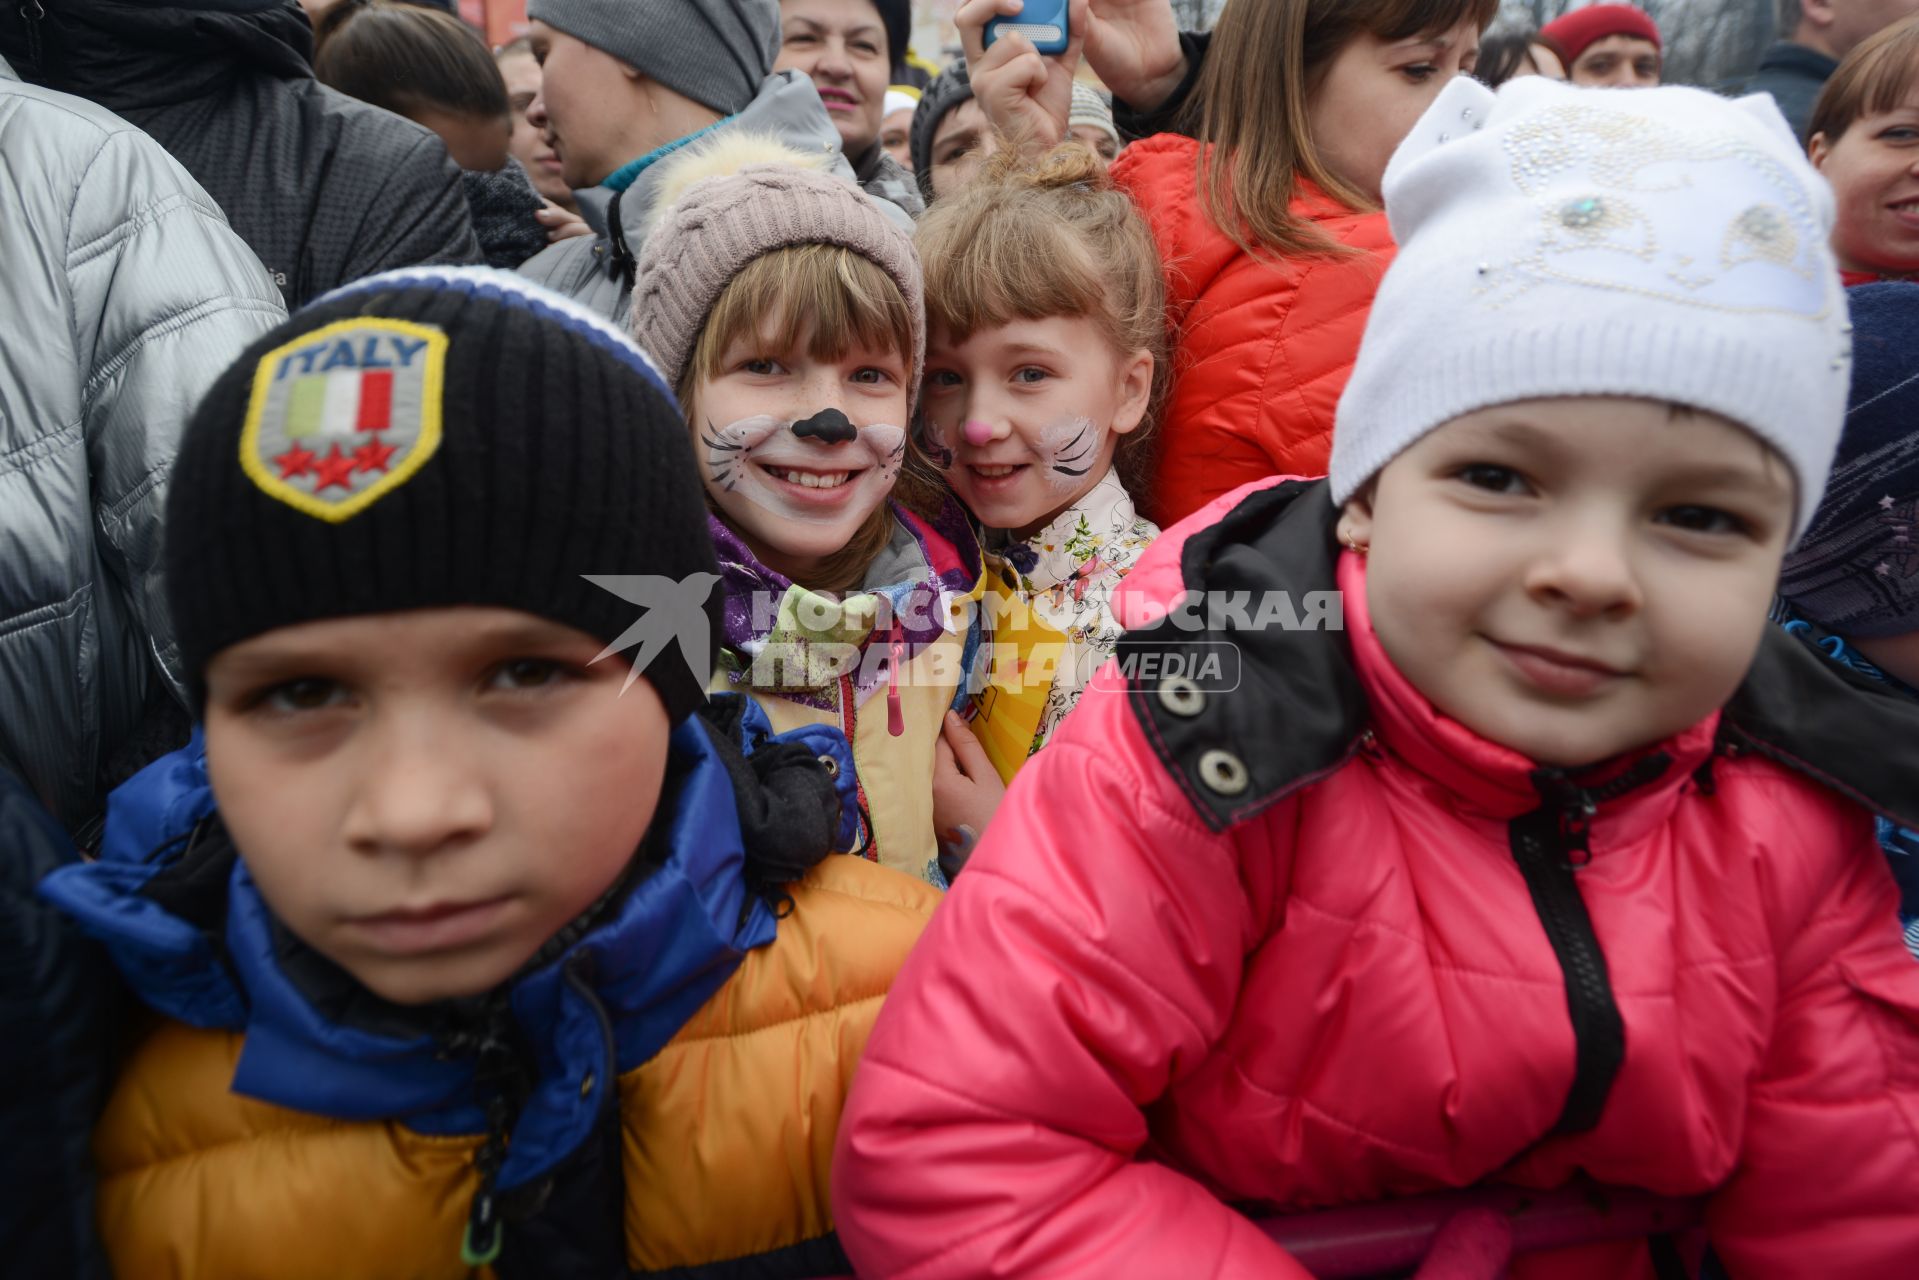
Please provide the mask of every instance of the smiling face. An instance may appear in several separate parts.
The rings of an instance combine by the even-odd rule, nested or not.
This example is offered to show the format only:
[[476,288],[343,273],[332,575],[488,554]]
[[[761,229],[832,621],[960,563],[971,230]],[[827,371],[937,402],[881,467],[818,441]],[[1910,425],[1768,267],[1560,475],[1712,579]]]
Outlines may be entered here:
[[1597,87],[1644,88],[1658,86],[1661,80],[1662,54],[1658,44],[1639,36],[1616,34],[1596,41],[1583,50],[1569,70],[1569,78],[1573,84]]
[[1152,390],[1153,358],[1148,352],[1118,353],[1091,318],[1058,316],[983,329],[958,342],[936,329],[930,338],[921,419],[923,449],[963,502],[985,526],[1030,536],[1092,489],[1109,472],[1119,438],[1139,427]]
[[877,142],[891,64],[887,35],[878,10],[869,0],[781,0],[782,44],[774,70],[795,70],[811,78],[841,137],[843,154],[857,159]]
[[1388,161],[1431,102],[1456,74],[1470,74],[1477,62],[1480,32],[1476,21],[1465,20],[1447,32],[1389,42],[1364,32],[1347,43],[1317,77],[1307,99],[1312,142],[1327,169],[1375,202]]
[[1368,545],[1367,601],[1377,635],[1393,664],[1442,712],[1485,737],[1545,764],[1578,768],[1660,740],[1696,723],[1725,703],[1748,671],[1759,644],[1794,515],[1794,483],[1785,462],[1753,436],[1724,418],[1634,399],[1583,397],[1521,402],[1468,414],[1436,429],[1392,461],[1341,514],[1340,537]]
[[1919,87],[1917,83],[1893,110],[1861,114],[1835,141],[1816,133],[1810,145],[1811,159],[1833,186],[1839,212],[1832,243],[1844,269],[1879,274],[1902,274],[1919,270]]
[[718,352],[717,372],[698,375],[688,405],[706,489],[719,512],[766,566],[809,586],[823,560],[844,548],[891,492],[904,460],[909,397],[907,365],[897,350],[854,343],[837,356],[816,351],[811,329],[803,329],[795,341],[780,343],[781,318],[773,316],[758,334],[744,333]]
[[408,1005],[484,993],[512,976],[554,935],[608,890],[634,856],[656,809],[667,757],[667,713],[649,681],[620,692],[629,669],[623,659],[590,664],[603,644],[583,632],[518,610],[464,606],[332,619],[276,629],[219,651],[208,665],[205,734],[208,770],[224,822],[267,904],[292,932],[381,998]]
[[509,149],[525,170],[536,191],[544,198],[570,210],[574,205],[572,190],[566,184],[558,155],[547,142],[543,133],[528,117],[529,108],[540,95],[542,84],[541,67],[530,51],[509,54],[499,59],[499,66],[507,88],[512,124]]

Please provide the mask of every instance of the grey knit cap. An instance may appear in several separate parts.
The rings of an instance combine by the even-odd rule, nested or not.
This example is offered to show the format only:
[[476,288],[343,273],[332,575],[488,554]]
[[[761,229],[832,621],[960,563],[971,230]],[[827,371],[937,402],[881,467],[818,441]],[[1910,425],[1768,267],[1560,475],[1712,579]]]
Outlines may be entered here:
[[[752,261],[778,249],[809,244],[839,245],[873,261],[897,284],[911,314],[909,394],[916,398],[924,361],[925,318],[921,267],[910,236],[886,215],[875,200],[844,179],[822,171],[786,163],[757,162],[692,182],[667,208],[648,237],[639,258],[630,315],[633,337],[657,361],[671,384],[679,386],[709,314],[730,281]],[[687,157],[695,167],[705,157]]]
[[909,147],[916,179],[925,202],[930,206],[933,202],[932,173],[933,169],[932,150],[934,137],[944,116],[974,96],[967,66],[963,59],[954,62],[926,88],[909,126]]
[[527,17],[543,22],[609,54],[670,89],[723,115],[735,115],[752,101],[771,70],[781,44],[778,0],[528,0]]
[[1096,128],[1107,134],[1117,146],[1120,141],[1112,110],[1098,92],[1082,82],[1074,81],[1071,87],[1072,92],[1068,123],[1069,128],[1084,126]]

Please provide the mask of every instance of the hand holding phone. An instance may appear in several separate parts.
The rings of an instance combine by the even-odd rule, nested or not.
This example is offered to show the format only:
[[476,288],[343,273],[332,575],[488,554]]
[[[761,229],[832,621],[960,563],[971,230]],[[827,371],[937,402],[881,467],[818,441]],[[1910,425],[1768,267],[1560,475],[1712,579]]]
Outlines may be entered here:
[[1011,18],[995,17],[985,24],[983,35],[984,46],[990,47],[1003,31],[1011,31],[1022,36],[1042,55],[1059,56],[1066,51],[1071,38],[1069,0],[1025,0],[1021,14]]
[[[1080,63],[1082,34],[1086,26],[1087,0],[964,0],[953,17],[965,48],[975,100],[995,128],[1030,154],[1041,154],[1065,138],[1071,103],[1073,77]],[[1025,29],[1035,25],[1059,30],[1059,53],[1047,54],[1048,44],[1036,45]],[[996,24],[1000,31],[1017,35],[986,46]]]

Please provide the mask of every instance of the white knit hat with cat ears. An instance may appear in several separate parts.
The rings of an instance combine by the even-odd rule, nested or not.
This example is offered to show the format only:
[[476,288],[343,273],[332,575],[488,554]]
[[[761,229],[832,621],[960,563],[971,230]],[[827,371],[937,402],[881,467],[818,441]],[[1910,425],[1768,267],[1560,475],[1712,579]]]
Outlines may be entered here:
[[1392,158],[1382,186],[1398,251],[1373,304],[1355,370],[1339,404],[1331,464],[1333,497],[1342,503],[1403,450],[1437,427],[1466,413],[1518,400],[1578,396],[1638,396],[1716,413],[1746,427],[1784,457],[1797,477],[1796,539],[1819,504],[1843,419],[1851,364],[1845,296],[1828,243],[1834,220],[1833,194],[1802,153],[1774,102],[1760,94],[1733,101],[1688,87],[1630,90],[1580,88],[1532,76],[1510,82],[1497,94],[1463,76],[1444,89]]

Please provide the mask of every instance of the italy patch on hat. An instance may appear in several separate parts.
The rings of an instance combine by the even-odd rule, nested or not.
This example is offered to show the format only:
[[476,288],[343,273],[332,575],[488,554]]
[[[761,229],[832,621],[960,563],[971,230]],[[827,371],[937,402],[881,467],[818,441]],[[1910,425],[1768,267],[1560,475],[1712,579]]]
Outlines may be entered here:
[[243,471],[267,494],[309,515],[331,522],[346,521],[407,481],[434,453],[440,444],[447,336],[437,328],[399,320],[357,316],[312,330],[268,352],[257,364],[239,449]]

